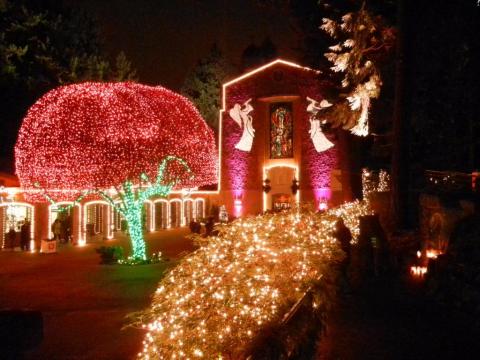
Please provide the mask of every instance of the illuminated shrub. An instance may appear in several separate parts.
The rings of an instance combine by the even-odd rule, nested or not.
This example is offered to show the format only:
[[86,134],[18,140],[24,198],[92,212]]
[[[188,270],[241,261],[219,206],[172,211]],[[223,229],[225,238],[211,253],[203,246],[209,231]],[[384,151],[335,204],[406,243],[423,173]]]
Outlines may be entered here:
[[[76,199],[79,190],[106,188],[119,185],[127,179],[137,181],[140,173],[144,172],[151,178],[155,178],[160,161],[167,155],[173,155],[185,160],[194,175],[193,179],[184,176],[178,187],[191,187],[217,183],[217,161],[214,134],[191,103],[185,98],[162,87],[153,87],[128,82],[124,83],[80,83],[57,88],[47,93],[30,108],[22,124],[15,149],[16,171],[23,189],[32,189],[37,181],[41,188],[52,191],[56,201]],[[184,169],[173,161],[165,173],[178,177]],[[30,200],[40,200],[37,194],[29,193]]]

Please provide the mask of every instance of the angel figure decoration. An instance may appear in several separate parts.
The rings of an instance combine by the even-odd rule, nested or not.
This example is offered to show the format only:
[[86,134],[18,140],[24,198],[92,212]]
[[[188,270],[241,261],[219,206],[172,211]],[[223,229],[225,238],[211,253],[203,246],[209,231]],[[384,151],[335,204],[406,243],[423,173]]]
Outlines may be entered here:
[[306,98],[309,103],[307,107],[307,111],[309,114],[309,119],[311,126],[309,133],[312,141],[317,152],[325,151],[329,149],[335,145],[328,140],[322,131],[320,121],[317,117],[318,112],[333,105],[324,99],[320,103],[317,101],[309,97]]
[[236,149],[247,152],[251,152],[251,149],[255,131],[252,125],[252,116],[248,114],[255,109],[253,107],[250,103],[252,99],[250,97],[243,105],[243,106],[237,103],[229,112],[231,118],[242,128],[243,126],[243,133],[239,141],[235,146]]

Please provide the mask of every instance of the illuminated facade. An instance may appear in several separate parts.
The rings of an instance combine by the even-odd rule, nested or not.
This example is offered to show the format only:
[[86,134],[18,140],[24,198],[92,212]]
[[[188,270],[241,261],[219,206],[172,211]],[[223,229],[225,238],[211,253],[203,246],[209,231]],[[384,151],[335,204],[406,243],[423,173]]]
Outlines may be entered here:
[[[324,86],[320,72],[281,60],[276,60],[230,81],[223,85],[222,109],[220,113],[220,202],[226,205],[228,213],[237,216],[259,213],[266,210],[279,210],[291,207],[296,202],[312,202],[318,209],[343,201],[338,166],[338,142],[336,132],[323,129],[322,109],[331,105],[323,97]],[[248,148],[244,146],[246,134],[250,134]]]
[[[331,105],[323,98],[325,84],[320,72],[281,60],[276,60],[223,84],[218,137],[218,164],[207,167],[211,173],[198,170],[209,163],[209,152],[205,151],[204,161],[194,161],[194,169],[203,173],[198,178],[211,179],[214,172],[218,174],[217,186],[188,191],[176,189],[166,198],[153,196],[145,201],[145,230],[152,231],[188,225],[191,220],[200,220],[210,215],[212,206],[224,206],[231,218],[265,211],[286,209],[297,203],[313,203],[316,209],[323,209],[341,203],[345,199],[342,189],[339,157],[341,145],[336,132],[325,127],[322,111]],[[58,216],[69,220],[73,242],[81,245],[86,243],[114,237],[114,232],[122,229],[122,216],[106,201],[92,194],[77,202],[68,190],[60,190],[62,197],[54,189],[74,182],[77,196],[84,183],[96,182],[101,187],[103,168],[119,179],[106,179],[112,184],[120,179],[121,171],[128,167],[126,162],[116,170],[107,162],[97,161],[100,171],[91,179],[87,177],[76,179],[75,172],[65,173],[62,168],[57,175],[49,177],[44,172],[44,164],[36,158],[35,168],[28,162],[32,155],[24,158],[22,172],[29,177],[30,185],[34,183],[38,172],[43,174],[42,181],[58,181],[51,186],[32,187],[24,193],[16,184],[6,183],[0,190],[0,228],[3,241],[10,226],[18,228],[25,219],[32,221],[32,237],[37,241],[52,237],[51,225]],[[147,149],[164,150],[151,139],[159,139],[158,128],[149,125],[158,120],[156,115],[147,110],[139,113],[145,118],[140,122],[132,106],[123,106],[119,101],[114,110],[126,119],[131,116],[136,126],[127,133],[139,137],[134,140],[142,163],[148,160]],[[187,126],[173,144],[185,153],[186,158],[197,156],[188,143],[206,144],[190,133],[187,121],[182,126]],[[90,150],[87,145],[80,144],[72,156],[79,159],[71,162],[89,174],[90,163],[81,157]],[[172,103],[184,101],[177,95],[160,88],[153,90],[129,84],[121,91],[134,94],[136,90],[162,92],[171,97]],[[50,193],[59,202],[55,204],[47,203],[41,193],[44,188],[51,188]],[[78,131],[90,131],[88,124],[83,124],[80,116],[75,118]],[[48,146],[42,155],[57,151],[56,156],[65,156],[65,151]],[[38,149],[30,142],[31,136],[24,136],[24,142],[34,155]],[[118,140],[128,139],[126,131],[111,130]],[[58,212],[58,205],[74,205],[65,213]],[[94,90],[92,104],[97,101],[99,90],[87,88],[87,94]],[[183,104],[178,111],[198,112]],[[42,117],[47,115],[38,106],[33,109]],[[139,108],[150,110],[141,99]],[[170,108],[162,112],[170,120]],[[101,129],[101,118],[94,125]],[[108,155],[108,145],[101,152]],[[143,129],[140,134],[134,129]],[[77,139],[85,138],[72,134]],[[115,121],[113,114],[109,121]]]

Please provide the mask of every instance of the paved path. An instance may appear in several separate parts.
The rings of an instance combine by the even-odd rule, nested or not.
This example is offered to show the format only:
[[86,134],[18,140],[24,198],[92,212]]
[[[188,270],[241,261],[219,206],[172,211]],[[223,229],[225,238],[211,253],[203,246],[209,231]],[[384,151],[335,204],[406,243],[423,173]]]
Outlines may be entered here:
[[[73,359],[132,359],[140,349],[143,338],[143,331],[131,328],[121,330],[127,314],[144,309],[149,306],[151,298],[168,265],[162,264],[135,266],[136,267],[99,265],[99,255],[95,253],[95,248],[102,244],[90,244],[83,247],[79,247],[67,245],[61,246],[57,254],[47,254],[12,252],[0,252],[0,308],[33,309],[42,311],[44,318],[44,340],[39,348],[25,355],[27,359]],[[167,257],[174,261],[182,253],[194,250],[193,244],[183,236],[190,231],[185,228],[148,234],[147,239],[149,249],[154,252],[161,251]],[[126,238],[118,235],[118,239],[107,241],[104,245],[125,245]]]

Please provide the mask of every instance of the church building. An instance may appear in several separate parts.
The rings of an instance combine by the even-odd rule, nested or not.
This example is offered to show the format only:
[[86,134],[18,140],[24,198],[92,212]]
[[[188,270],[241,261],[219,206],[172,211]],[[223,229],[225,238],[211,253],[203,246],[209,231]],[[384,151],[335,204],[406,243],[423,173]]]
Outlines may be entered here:
[[282,60],[276,60],[225,83],[222,90],[222,108],[220,114],[219,140],[220,176],[219,183],[220,203],[225,204],[228,213],[236,217],[271,210],[275,211],[292,207],[296,203],[312,203],[318,210],[343,201],[339,164],[339,142],[335,131],[328,130],[322,112],[331,105],[324,99],[321,72]]

